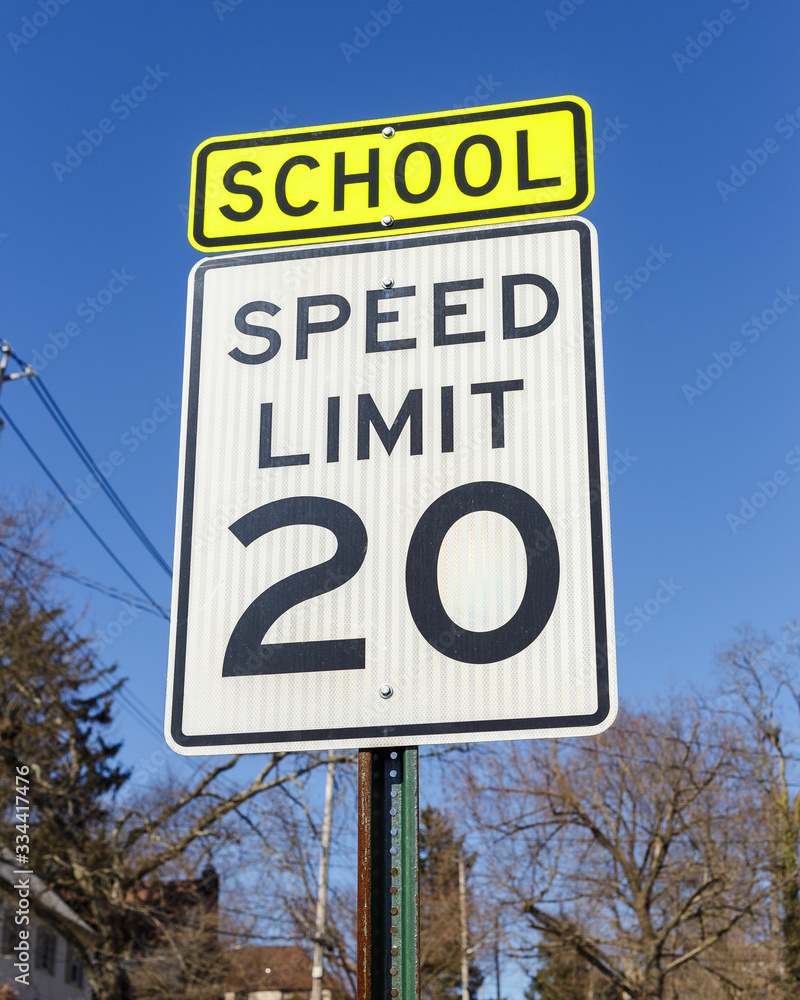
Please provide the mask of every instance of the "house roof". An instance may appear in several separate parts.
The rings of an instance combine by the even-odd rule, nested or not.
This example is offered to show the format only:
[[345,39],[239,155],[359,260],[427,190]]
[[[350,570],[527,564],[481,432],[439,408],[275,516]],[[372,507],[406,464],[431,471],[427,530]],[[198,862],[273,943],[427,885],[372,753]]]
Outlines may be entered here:
[[219,878],[214,868],[207,867],[200,878],[170,881],[154,879],[138,884],[127,891],[125,898],[126,904],[131,904],[128,928],[136,951],[167,946],[172,931],[195,931],[207,935],[210,948],[212,942],[216,945],[217,933]]
[[[269,990],[278,990],[284,992],[309,992],[311,985],[312,960],[298,945],[283,946],[249,946],[233,949],[229,952],[229,971],[223,979],[223,985],[226,992],[253,992]],[[335,989],[339,986],[338,982],[327,974],[323,974],[323,985]]]
[[128,891],[126,899],[158,909],[164,915],[176,916],[192,908],[201,907],[210,912],[215,912],[218,906],[219,880],[217,873],[212,867],[207,867],[200,878],[184,880],[164,881],[155,879],[141,883]]
[[33,908],[46,921],[49,914],[70,925],[76,935],[83,940],[91,944],[97,937],[97,933],[59,896],[47,887],[37,875],[26,876],[14,874],[20,868],[15,862],[13,853],[4,846],[0,851],[0,882],[6,892],[16,897],[14,886],[19,879],[29,878]]

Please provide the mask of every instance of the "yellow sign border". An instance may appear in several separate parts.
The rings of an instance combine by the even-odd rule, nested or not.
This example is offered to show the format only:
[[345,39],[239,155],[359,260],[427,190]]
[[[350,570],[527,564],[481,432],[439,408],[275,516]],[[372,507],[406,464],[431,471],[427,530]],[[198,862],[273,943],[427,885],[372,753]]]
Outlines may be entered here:
[[[193,155],[188,236],[193,247],[204,253],[251,249],[374,236],[388,231],[409,233],[527,218],[544,218],[578,213],[590,203],[594,195],[591,110],[585,101],[575,96],[561,97],[494,105],[479,108],[391,118],[211,138],[200,144]],[[575,162],[575,192],[573,196],[550,201],[427,215],[411,215],[407,218],[393,217],[390,230],[378,218],[332,226],[310,226],[300,229],[245,234],[233,232],[222,236],[210,236],[205,233],[207,166],[209,156],[216,151],[239,149],[369,135],[381,135],[388,126],[399,133],[424,128],[480,122],[567,110],[572,115]]]

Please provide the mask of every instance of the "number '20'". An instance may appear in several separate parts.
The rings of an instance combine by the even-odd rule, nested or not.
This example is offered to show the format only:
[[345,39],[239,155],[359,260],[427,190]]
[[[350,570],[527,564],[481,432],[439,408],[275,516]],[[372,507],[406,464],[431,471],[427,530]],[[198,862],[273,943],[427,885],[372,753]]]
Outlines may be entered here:
[[[559,551],[550,519],[535,499],[519,488],[499,482],[476,482],[456,487],[433,502],[420,517],[409,543],[406,564],[406,595],[411,615],[421,635],[433,648],[452,659],[467,663],[493,663],[517,654],[529,646],[543,630],[554,610],[559,584]],[[337,550],[329,560],[296,573],[273,584],[249,605],[232,631],[224,657],[223,676],[238,676],[365,668],[366,639],[337,639],[279,643],[262,643],[269,630],[281,615],[296,605],[335,589],[352,579],[363,563],[368,543],[366,527],[356,513],[345,504],[326,498],[310,496],[280,499],[249,512],[230,526],[230,530],[245,547],[279,527],[307,524],[328,528],[337,539]],[[497,512],[510,520],[519,532],[526,552],[527,578],[523,597],[515,614],[505,624],[486,632],[470,631],[456,624],[444,608],[438,586],[438,555],[447,532],[460,518],[477,511]]]

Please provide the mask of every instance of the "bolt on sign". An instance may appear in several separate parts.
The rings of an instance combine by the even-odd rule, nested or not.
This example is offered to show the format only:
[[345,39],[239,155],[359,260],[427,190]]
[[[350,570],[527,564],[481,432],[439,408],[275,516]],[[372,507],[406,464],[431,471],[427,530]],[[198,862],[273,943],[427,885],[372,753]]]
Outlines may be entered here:
[[189,240],[200,251],[230,250],[368,237],[391,230],[407,233],[534,217],[552,217],[580,212],[591,201],[594,191],[590,108],[583,100],[571,96],[406,117],[213,138],[199,145],[193,160]]
[[612,722],[616,709],[608,502],[596,233],[586,220],[565,218],[500,224],[221,256],[198,262],[190,277],[167,731],[172,748],[186,754],[416,744],[598,733]]

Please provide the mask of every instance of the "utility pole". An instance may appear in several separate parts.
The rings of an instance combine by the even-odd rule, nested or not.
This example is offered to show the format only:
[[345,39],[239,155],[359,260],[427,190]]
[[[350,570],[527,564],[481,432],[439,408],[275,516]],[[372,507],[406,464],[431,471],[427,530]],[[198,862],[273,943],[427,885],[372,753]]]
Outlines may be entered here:
[[466,878],[463,852],[460,852],[458,859],[459,897],[460,907],[461,941],[461,981],[462,985],[461,992],[462,1000],[470,1000],[469,983],[469,969],[467,912],[466,903]]
[[319,870],[315,926],[315,941],[312,968],[312,982],[310,1000],[322,1000],[323,956],[327,922],[327,897],[328,875],[335,770],[334,751],[329,749],[329,760],[327,772],[323,819],[321,833],[321,854]]
[[[2,341],[0,360],[0,392],[5,382],[15,380],[21,378],[35,376],[37,372],[28,364],[23,371],[7,374],[7,366],[9,357],[12,356],[17,360],[10,345],[6,341]],[[2,418],[0,421],[0,433],[2,432],[3,424]]]
[[494,963],[495,967],[496,995],[496,1000],[500,1000],[501,996],[500,961],[500,952],[499,941],[500,933],[499,914],[496,914],[495,919]]

